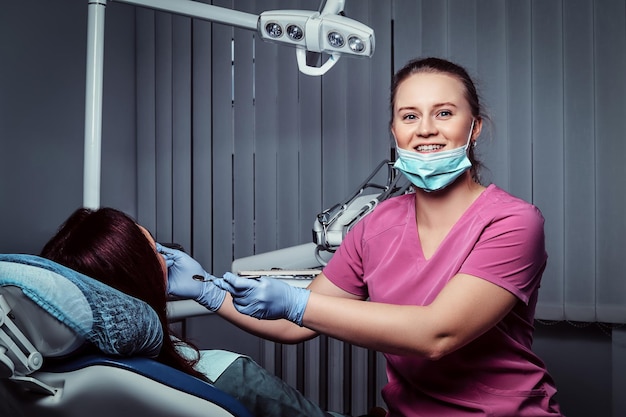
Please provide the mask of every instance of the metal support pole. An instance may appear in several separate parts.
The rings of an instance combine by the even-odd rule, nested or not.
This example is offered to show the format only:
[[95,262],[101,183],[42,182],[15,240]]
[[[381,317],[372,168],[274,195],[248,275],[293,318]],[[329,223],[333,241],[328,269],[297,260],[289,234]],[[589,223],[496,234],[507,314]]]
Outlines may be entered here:
[[83,206],[89,208],[98,208],[100,203],[101,153],[102,109],[103,61],[104,57],[104,24],[106,0],[88,0],[87,52],[86,75],[85,120],[84,159]]

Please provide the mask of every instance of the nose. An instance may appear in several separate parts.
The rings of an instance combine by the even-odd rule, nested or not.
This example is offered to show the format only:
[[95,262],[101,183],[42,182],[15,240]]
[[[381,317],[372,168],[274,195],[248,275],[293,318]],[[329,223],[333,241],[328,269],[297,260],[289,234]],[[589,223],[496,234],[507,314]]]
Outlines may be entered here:
[[417,134],[422,137],[429,137],[437,134],[437,127],[435,121],[429,117],[425,117],[420,120],[418,129]]

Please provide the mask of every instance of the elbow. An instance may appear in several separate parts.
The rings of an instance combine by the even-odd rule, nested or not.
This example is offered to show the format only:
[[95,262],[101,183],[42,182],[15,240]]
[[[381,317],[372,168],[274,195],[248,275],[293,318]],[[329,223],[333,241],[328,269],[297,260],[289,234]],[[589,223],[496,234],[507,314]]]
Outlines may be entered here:
[[266,335],[265,337],[270,340],[274,342],[289,345],[293,345],[307,341],[314,338],[319,335],[317,333],[305,328],[300,327],[293,325],[281,332],[275,333],[269,337]]
[[436,349],[431,349],[424,353],[425,358],[431,361],[437,361],[439,360],[448,354],[448,352],[442,350]]
[[457,348],[451,337],[446,336],[437,337],[433,342],[428,345],[427,349],[422,353],[425,358],[432,361],[436,361],[441,359],[456,350]]

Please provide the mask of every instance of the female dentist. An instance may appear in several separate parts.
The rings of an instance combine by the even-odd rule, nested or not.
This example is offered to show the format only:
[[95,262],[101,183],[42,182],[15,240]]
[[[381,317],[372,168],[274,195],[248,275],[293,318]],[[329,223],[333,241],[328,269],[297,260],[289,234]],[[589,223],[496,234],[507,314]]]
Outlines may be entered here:
[[[440,58],[413,59],[393,76],[390,98],[391,116],[390,128],[396,142],[398,156],[395,166],[413,183],[415,192],[386,200],[352,228],[324,270],[306,289],[296,288],[273,278],[247,279],[228,273],[221,279],[206,274],[201,292],[184,290],[190,279],[183,261],[172,260],[169,279],[173,294],[194,298],[240,327],[259,336],[284,343],[295,343],[321,334],[383,353],[387,361],[388,384],[382,389],[389,417],[444,416],[448,417],[481,416],[561,416],[554,383],[543,362],[532,352],[533,324],[539,285],[548,258],[544,246],[544,220],[538,208],[509,194],[494,185],[481,186],[473,150],[481,131],[484,118],[474,83],[462,67]],[[229,293],[222,303],[224,289]]]

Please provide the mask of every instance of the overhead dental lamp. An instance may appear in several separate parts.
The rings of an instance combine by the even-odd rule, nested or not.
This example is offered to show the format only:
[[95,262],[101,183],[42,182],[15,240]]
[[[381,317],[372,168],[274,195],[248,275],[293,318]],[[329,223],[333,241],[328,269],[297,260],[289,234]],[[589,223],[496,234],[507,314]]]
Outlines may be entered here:
[[[256,31],[263,40],[280,43],[294,47],[299,70],[306,75],[319,76],[325,74],[344,55],[360,57],[371,57],[374,52],[374,31],[367,26],[343,15],[345,0],[322,0],[319,11],[291,10],[267,11],[257,15],[203,3],[192,0],[110,0],[233,26]],[[101,130],[104,45],[104,13],[107,0],[88,0],[87,64],[86,89],[83,203],[85,207],[98,208],[100,199]],[[320,62],[324,55],[329,56],[324,63]]]
[[[372,29],[359,22],[342,15],[345,1],[328,1],[320,12],[312,12],[301,10],[280,10],[263,12],[259,17],[258,24],[258,32],[263,40],[280,43],[296,47],[296,55],[299,68],[302,73],[315,76],[324,74],[338,61],[342,54],[346,54],[359,57],[371,57],[374,52],[374,33]],[[330,57],[320,67],[309,65],[307,55],[327,53]]]

